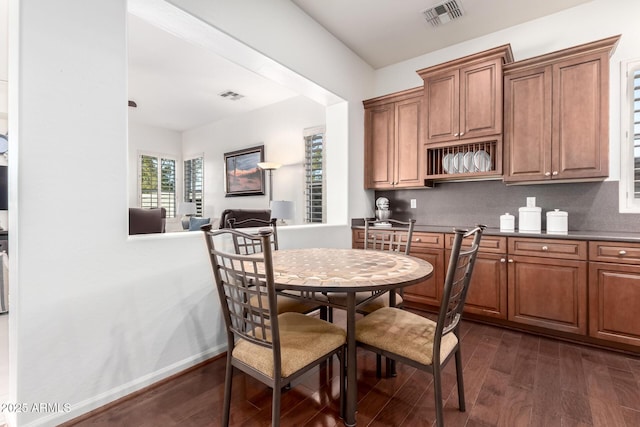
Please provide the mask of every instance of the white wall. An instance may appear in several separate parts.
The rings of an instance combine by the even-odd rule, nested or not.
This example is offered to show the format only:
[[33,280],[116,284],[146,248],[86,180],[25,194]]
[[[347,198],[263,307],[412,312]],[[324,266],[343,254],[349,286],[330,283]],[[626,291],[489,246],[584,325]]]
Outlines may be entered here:
[[621,39],[610,61],[610,180],[620,180],[620,108],[621,102],[620,61],[640,57],[640,26],[637,19],[640,14],[640,2],[636,0],[594,0],[580,6],[478,38],[426,55],[421,56],[377,70],[375,74],[375,90],[373,97],[421,85],[422,81],[415,71],[427,67],[504,44],[510,44],[516,61],[616,35],[621,34]]
[[[223,349],[224,341],[204,243],[199,233],[127,237],[128,178],[134,171],[128,170],[126,1],[10,0],[10,94],[9,105],[10,155],[11,289],[10,340],[10,399],[14,402],[71,403],[71,413],[33,413],[9,414],[10,425],[53,425],[74,417],[185,368]],[[362,102],[372,82],[372,70],[319,26],[310,21],[290,1],[252,2],[196,2],[202,13],[230,24],[224,29],[242,42],[255,46],[278,62],[299,71],[349,102],[349,106],[329,106],[327,116],[332,116],[335,108],[349,113],[349,123],[332,129],[346,134],[339,146],[348,176],[343,200],[349,200],[350,208],[342,207],[343,217],[360,215],[369,196],[362,189]],[[308,227],[298,233],[299,246],[349,245],[349,226]],[[312,58],[307,47],[314,46]]]
[[296,219],[287,222],[294,224],[304,224],[304,150],[303,129],[316,126],[324,126],[326,121],[325,107],[304,97],[297,97],[246,114],[206,125],[199,128],[183,132],[183,151],[186,157],[190,154],[204,153],[205,163],[205,216],[219,217],[222,210],[230,208],[264,209],[269,207],[268,194],[268,172],[265,176],[266,194],[261,196],[225,197],[224,176],[224,153],[260,145],[265,145],[265,161],[281,163],[283,167],[273,172],[273,200],[290,200],[296,203]]

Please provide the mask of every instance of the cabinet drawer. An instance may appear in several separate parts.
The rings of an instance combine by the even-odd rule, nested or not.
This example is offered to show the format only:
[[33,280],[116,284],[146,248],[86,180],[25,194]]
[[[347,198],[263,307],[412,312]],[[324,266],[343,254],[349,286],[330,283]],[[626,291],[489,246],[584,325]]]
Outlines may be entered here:
[[[480,252],[486,253],[490,253],[505,254],[507,251],[507,238],[498,236],[491,236],[483,235],[480,244]],[[451,249],[453,246],[454,234],[446,234],[446,249]],[[472,240],[471,236],[463,240],[463,246],[470,247]]]
[[607,242],[591,241],[589,244],[589,261],[612,262],[622,264],[640,264],[640,243],[612,242]]
[[[444,234],[438,233],[414,232],[412,235],[411,252],[419,251],[424,248],[433,248],[440,249],[444,248]],[[352,243],[352,248],[363,248],[365,239],[365,229],[357,229],[353,230]]]
[[508,249],[509,255],[518,255],[531,256],[572,260],[587,260],[587,242],[583,241],[528,238],[508,238]]
[[412,236],[411,251],[419,250],[422,248],[444,248],[444,234],[438,233],[414,232]]

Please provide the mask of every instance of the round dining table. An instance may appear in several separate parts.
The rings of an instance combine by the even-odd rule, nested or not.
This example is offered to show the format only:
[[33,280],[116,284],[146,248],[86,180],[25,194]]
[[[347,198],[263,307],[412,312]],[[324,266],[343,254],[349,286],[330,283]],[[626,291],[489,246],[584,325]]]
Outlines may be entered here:
[[[357,366],[355,328],[357,308],[383,293],[391,291],[390,302],[394,302],[395,289],[418,283],[433,275],[433,266],[425,260],[396,252],[355,249],[321,248],[291,249],[273,251],[274,280],[277,290],[300,299],[318,302],[346,309],[347,357],[347,368],[346,391],[346,404],[344,420],[346,426],[356,426],[357,396]],[[343,306],[328,302],[325,293],[344,293],[347,305]],[[356,302],[356,292],[370,291],[372,297]],[[297,291],[289,293],[285,291]]]

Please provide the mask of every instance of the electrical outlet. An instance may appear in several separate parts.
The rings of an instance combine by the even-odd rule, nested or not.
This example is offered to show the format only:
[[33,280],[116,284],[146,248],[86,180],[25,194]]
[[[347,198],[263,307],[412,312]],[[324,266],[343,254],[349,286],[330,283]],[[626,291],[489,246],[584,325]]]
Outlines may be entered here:
[[417,209],[417,203],[416,199],[410,199],[410,207],[415,209],[416,207]]

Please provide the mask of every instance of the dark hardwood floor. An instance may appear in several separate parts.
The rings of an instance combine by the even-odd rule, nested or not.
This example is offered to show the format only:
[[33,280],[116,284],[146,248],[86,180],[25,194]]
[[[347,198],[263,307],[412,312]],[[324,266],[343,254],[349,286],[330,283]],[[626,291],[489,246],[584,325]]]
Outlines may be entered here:
[[[467,409],[464,413],[458,411],[454,362],[444,369],[445,426],[560,426],[640,426],[640,358],[470,322],[462,322],[462,348]],[[219,358],[166,383],[78,420],[70,422],[66,426],[219,426],[223,396],[225,358]],[[431,375],[398,363],[396,378],[375,378],[375,356],[359,348],[358,359],[358,426],[432,426],[435,416]],[[281,417],[283,426],[343,426],[338,407],[339,384],[337,378],[338,366],[336,361],[328,367],[311,372],[283,394]],[[232,426],[266,426],[270,424],[271,390],[242,373],[236,373],[233,386]]]

